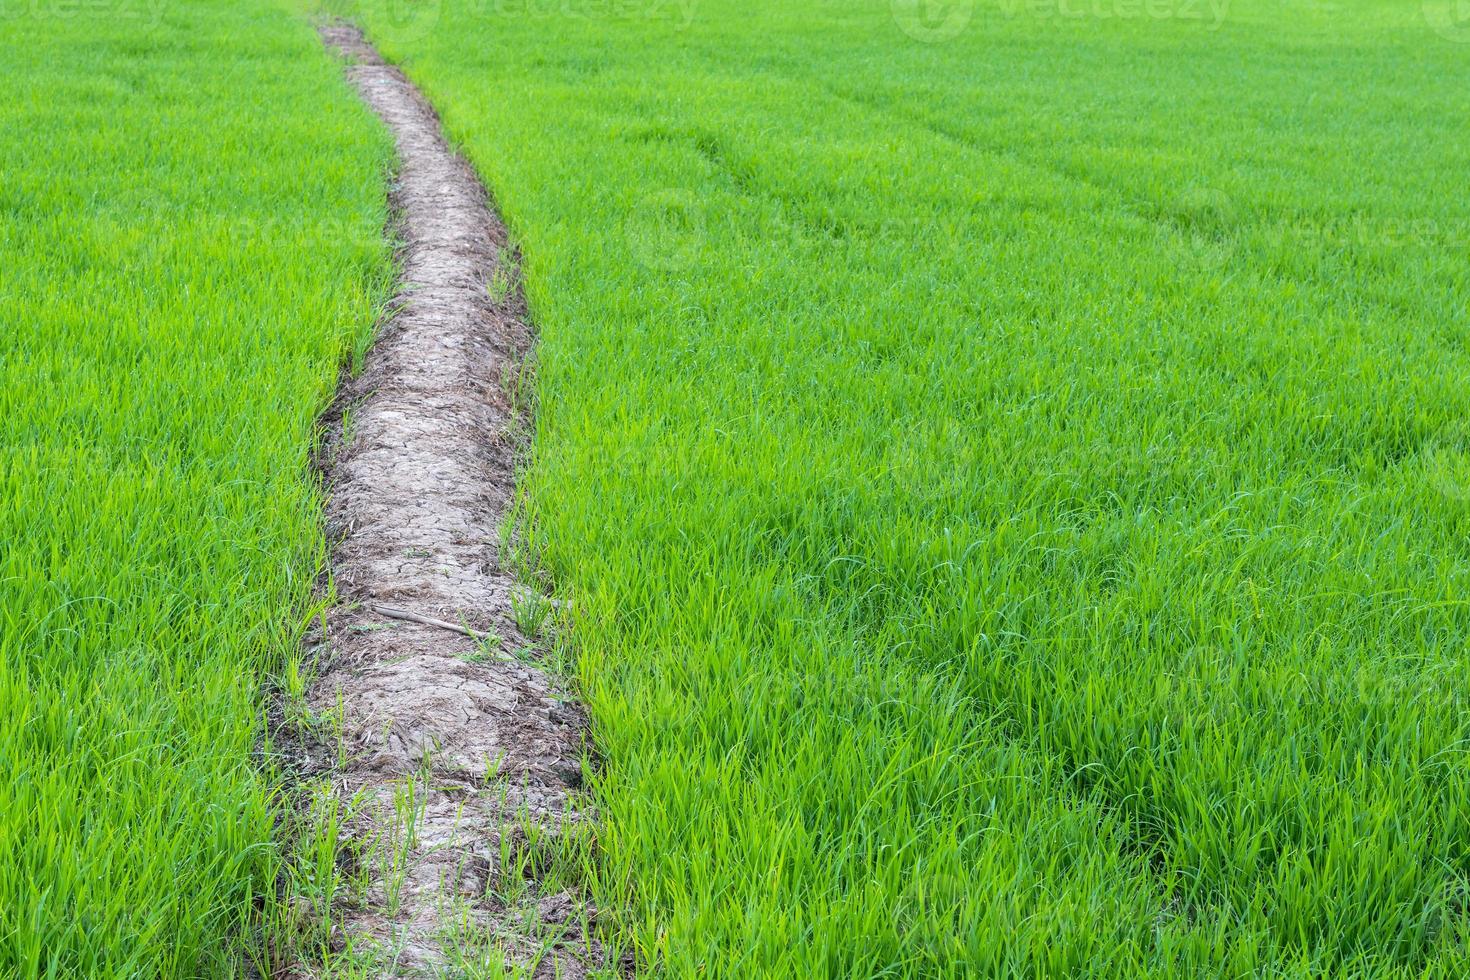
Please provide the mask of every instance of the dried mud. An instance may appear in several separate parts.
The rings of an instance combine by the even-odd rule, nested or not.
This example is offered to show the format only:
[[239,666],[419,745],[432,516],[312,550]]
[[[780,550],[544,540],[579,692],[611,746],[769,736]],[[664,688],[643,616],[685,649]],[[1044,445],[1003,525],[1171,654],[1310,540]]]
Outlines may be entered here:
[[[348,79],[394,135],[400,166],[390,193],[401,248],[398,292],[360,375],[344,383],[324,451],[332,573],[340,601],[326,614],[315,679],[305,697],[314,716],[334,718],[335,735],[320,740],[304,766],[309,775],[328,780],[347,813],[347,851],[358,855],[360,887],[334,910],[337,947],[378,953],[378,975],[438,975],[464,955],[466,945],[484,940],[539,977],[580,977],[601,964],[602,951],[587,929],[594,911],[580,895],[545,888],[539,858],[525,856],[534,839],[554,839],[579,818],[569,796],[580,782],[585,718],[557,681],[523,653],[536,644],[517,627],[517,603],[536,602],[499,555],[501,526],[511,502],[518,443],[528,429],[506,389],[533,344],[518,291],[489,288],[514,268],[507,238],[474,172],[444,141],[435,112],[396,68],[385,64],[354,26],[339,23],[321,27],[322,42],[347,61]],[[384,616],[378,604],[465,627],[500,640],[482,643],[443,628]]]

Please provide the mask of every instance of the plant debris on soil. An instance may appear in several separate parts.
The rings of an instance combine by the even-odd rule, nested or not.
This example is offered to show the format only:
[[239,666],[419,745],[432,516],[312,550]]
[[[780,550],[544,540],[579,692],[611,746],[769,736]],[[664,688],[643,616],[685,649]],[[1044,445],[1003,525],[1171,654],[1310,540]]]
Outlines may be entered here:
[[[598,943],[586,933],[593,913],[583,896],[541,888],[540,861],[524,854],[537,841],[553,840],[578,818],[568,796],[580,782],[585,717],[552,676],[523,657],[465,654],[465,630],[483,646],[498,637],[502,651],[531,648],[515,610],[528,593],[499,553],[500,527],[512,500],[519,416],[502,383],[527,355],[533,342],[518,292],[495,296],[486,286],[512,262],[507,236],[473,170],[444,142],[435,113],[399,70],[385,63],[354,26],[338,22],[320,28],[325,45],[347,59],[350,82],[393,133],[401,163],[390,193],[401,242],[399,289],[377,342],[338,399],[352,420],[328,435],[337,443],[324,466],[330,485],[331,570],[340,600],[326,615],[325,651],[306,701],[315,714],[334,716],[340,735],[311,767],[329,778],[343,806],[351,850],[362,857],[365,887],[333,909],[339,949],[378,951],[386,973],[438,972],[475,936],[490,941],[507,963],[541,976],[581,977],[602,958]],[[518,875],[516,889],[502,887],[501,876]]]

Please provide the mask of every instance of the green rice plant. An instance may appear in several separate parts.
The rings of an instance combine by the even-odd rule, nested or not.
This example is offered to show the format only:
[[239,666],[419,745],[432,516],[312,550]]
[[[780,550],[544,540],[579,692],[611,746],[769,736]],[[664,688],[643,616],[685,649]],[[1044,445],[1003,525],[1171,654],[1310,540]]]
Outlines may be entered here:
[[264,738],[262,680],[277,676],[298,695],[305,676],[297,645],[323,555],[319,490],[308,466],[318,414],[331,398],[340,366],[367,341],[389,274],[382,179],[391,158],[388,141],[321,50],[308,22],[269,3],[10,4],[0,14],[5,96],[0,99],[0,342],[0,976],[184,977],[228,975],[243,965],[240,947],[257,935],[255,907],[275,902],[283,857],[271,841],[281,810]]
[[516,539],[573,605],[570,636],[597,741],[597,907],[643,965],[676,976],[1465,976],[1470,868],[1470,598],[1470,199],[1466,51],[1448,5],[1355,0],[1339,3],[890,3],[886,0],[527,5],[417,1],[388,16],[362,4],[369,31],[423,88],[492,190],[522,254],[521,278],[537,331],[536,430]]
[[525,637],[533,640],[540,635],[550,618],[553,611],[551,603],[547,598],[526,587],[511,593],[512,616],[518,628]]
[[495,266],[491,279],[487,286],[487,291],[491,301],[497,305],[505,303],[512,293],[515,283],[514,268],[502,261]]

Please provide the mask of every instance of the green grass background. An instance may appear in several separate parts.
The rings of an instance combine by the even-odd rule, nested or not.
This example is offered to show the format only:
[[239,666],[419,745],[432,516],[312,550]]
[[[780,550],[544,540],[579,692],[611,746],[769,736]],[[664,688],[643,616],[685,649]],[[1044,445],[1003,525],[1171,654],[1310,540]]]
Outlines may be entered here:
[[575,608],[580,670],[601,754],[599,905],[648,965],[674,976],[1465,976],[1470,898],[1470,540],[1470,197],[1470,47],[1434,31],[1417,3],[1232,1],[1217,20],[1206,5],[1104,3],[1067,18],[1047,7],[977,2],[955,37],[923,42],[944,16],[871,0],[536,3],[420,0],[359,10],[379,44],[421,83],[492,188],[524,250],[526,285],[540,335],[538,432],[525,509],[544,564]]
[[271,895],[276,864],[270,779],[253,757],[262,735],[261,680],[295,653],[298,624],[322,558],[319,496],[308,466],[316,415],[331,395],[341,362],[366,342],[387,271],[382,180],[390,147],[303,20],[256,0],[230,4],[10,4],[0,9],[0,270],[0,977],[223,976],[236,969],[254,904]]
[[[1470,50],[1415,3],[1087,4],[912,7],[879,3],[368,1],[355,13],[424,86],[495,192],[526,254],[525,282],[541,332],[538,431],[524,510],[545,567],[574,606],[581,677],[601,754],[599,907],[647,966],[678,976],[1465,976],[1470,895],[1470,591],[1470,202]],[[306,452],[341,359],[365,343],[384,268],[382,184],[388,145],[300,20],[265,4],[113,3],[0,7],[0,262],[0,976],[214,976],[229,972],[277,867],[269,776],[257,768],[261,678],[288,659],[322,548]]]

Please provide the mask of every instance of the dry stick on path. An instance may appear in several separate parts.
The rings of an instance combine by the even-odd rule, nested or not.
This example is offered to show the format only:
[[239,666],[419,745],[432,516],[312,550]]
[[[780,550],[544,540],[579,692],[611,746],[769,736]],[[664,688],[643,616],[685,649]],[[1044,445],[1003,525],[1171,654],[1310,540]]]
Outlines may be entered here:
[[[346,829],[368,875],[366,895],[333,909],[338,945],[380,949],[390,974],[438,973],[465,952],[491,944],[540,975],[578,978],[602,964],[602,949],[580,926],[595,914],[581,895],[548,892],[536,876],[544,861],[531,859],[529,883],[513,856],[532,840],[554,840],[580,820],[569,798],[579,779],[586,720],[555,679],[529,663],[457,656],[446,629],[481,639],[492,630],[509,642],[528,643],[516,625],[512,597],[525,590],[501,563],[495,542],[514,490],[516,411],[499,380],[528,353],[532,340],[521,296],[486,289],[500,266],[513,260],[505,235],[473,170],[447,147],[434,112],[398,69],[385,64],[354,26],[339,23],[321,28],[323,43],[349,61],[348,79],[393,134],[401,167],[390,191],[401,249],[398,291],[360,376],[344,385],[338,404],[353,404],[353,435],[328,461],[328,524],[342,534],[331,550],[333,577],[345,600],[327,614],[328,652],[307,699],[317,711],[341,711],[344,763],[325,751],[315,766],[344,801],[364,800]],[[380,630],[375,614],[402,620],[404,628]],[[405,799],[414,810],[405,828]]]
[[479,632],[468,627],[432,617],[422,615],[406,610],[374,603],[372,610],[387,618],[420,624],[458,633],[479,641],[487,640],[495,634]]

